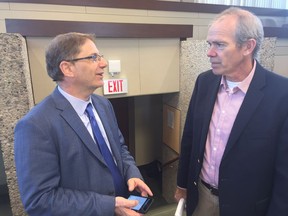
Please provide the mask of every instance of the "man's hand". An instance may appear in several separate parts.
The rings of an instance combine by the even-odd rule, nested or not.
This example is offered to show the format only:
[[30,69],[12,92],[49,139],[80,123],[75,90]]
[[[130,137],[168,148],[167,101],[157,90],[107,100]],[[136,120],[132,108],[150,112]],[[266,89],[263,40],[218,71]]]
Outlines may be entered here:
[[177,187],[175,193],[174,198],[175,198],[177,202],[182,198],[184,198],[186,201],[187,192],[188,191],[184,188]]
[[118,216],[141,216],[143,215],[131,209],[133,207],[137,205],[138,203],[138,201],[134,200],[129,200],[122,197],[116,197],[115,200],[115,215]]
[[[115,214],[118,216],[141,216],[143,215],[131,209],[133,207],[137,205],[138,203],[138,201],[134,200],[129,200],[122,197],[116,197],[115,200]],[[135,190],[139,192],[141,195],[142,196],[153,196],[153,194],[149,187],[140,179],[138,178],[132,178],[127,181],[128,189],[131,192]]]
[[127,183],[128,185],[128,190],[131,192],[135,190],[141,194],[141,196],[145,196],[145,197],[149,195],[149,196],[153,196],[153,194],[149,187],[140,179],[138,178],[133,178],[129,179]]

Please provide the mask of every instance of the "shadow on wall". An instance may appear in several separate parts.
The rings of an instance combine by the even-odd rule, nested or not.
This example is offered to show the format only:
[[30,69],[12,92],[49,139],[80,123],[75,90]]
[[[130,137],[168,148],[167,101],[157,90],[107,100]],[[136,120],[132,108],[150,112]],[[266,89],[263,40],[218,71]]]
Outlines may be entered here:
[[[0,152],[0,171],[1,169],[0,176],[0,187],[5,186],[3,185],[7,185],[6,180],[6,176],[4,171],[5,167],[4,169],[4,163],[3,159],[2,152]],[[0,193],[1,195],[1,190]],[[1,143],[0,145],[1,147]]]

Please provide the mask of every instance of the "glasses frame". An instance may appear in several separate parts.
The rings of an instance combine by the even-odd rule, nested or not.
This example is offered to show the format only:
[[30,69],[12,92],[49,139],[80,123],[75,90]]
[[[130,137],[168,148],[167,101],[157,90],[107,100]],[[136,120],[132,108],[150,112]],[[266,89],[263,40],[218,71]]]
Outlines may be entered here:
[[101,60],[104,56],[105,55],[97,54],[96,53],[94,54],[89,56],[78,58],[66,60],[64,61],[73,62],[74,62],[82,60],[87,60],[92,59],[93,62],[101,61]]

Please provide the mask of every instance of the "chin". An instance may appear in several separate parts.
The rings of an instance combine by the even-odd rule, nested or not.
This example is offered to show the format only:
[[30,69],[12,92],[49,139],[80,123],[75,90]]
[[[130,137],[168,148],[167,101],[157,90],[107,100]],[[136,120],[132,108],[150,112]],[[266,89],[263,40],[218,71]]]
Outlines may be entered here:
[[221,71],[213,69],[212,70],[213,74],[218,75],[222,75]]
[[104,83],[104,81],[102,79],[100,82],[99,80],[96,84],[96,87],[99,88],[99,87],[103,87]]

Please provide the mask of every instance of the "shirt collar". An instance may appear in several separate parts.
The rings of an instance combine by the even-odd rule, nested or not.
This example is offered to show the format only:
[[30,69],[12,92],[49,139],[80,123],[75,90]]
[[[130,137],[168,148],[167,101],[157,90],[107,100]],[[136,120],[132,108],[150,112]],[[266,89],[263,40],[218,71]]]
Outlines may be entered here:
[[81,116],[85,114],[86,106],[87,108],[88,103],[92,103],[91,96],[88,101],[85,101],[75,97],[69,94],[62,89],[61,88],[59,85],[58,88],[59,91],[70,103],[79,116]]
[[[242,91],[242,92],[246,94],[248,90],[250,84],[255,73],[256,65],[256,61],[254,60],[253,68],[252,69],[247,77],[239,84],[237,88]],[[220,87],[222,87],[226,90],[228,87],[225,76],[222,76],[220,84]]]

